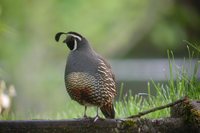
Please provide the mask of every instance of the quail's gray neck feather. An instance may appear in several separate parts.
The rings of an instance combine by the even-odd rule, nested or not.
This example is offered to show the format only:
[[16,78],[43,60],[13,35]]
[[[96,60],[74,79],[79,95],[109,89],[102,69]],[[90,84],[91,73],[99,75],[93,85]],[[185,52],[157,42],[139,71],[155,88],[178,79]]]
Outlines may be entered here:
[[67,60],[66,68],[65,72],[67,75],[72,72],[84,72],[89,73],[93,75],[97,72],[97,66],[99,61],[97,59],[97,55],[95,51],[90,47],[84,47],[77,50],[73,51],[70,52],[70,53]]

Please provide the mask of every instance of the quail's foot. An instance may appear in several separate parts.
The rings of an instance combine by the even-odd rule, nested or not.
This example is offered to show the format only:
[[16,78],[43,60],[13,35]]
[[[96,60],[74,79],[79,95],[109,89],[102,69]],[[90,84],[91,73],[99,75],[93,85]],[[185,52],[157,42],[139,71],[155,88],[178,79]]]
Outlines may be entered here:
[[85,116],[84,114],[83,119],[91,119],[93,118],[86,115]]

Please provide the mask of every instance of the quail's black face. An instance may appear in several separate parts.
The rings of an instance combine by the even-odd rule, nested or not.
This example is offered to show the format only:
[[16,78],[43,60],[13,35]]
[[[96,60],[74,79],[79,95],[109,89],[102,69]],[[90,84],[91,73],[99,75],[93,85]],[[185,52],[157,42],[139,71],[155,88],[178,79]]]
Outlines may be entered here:
[[83,37],[79,34],[75,32],[70,32],[66,33],[62,32],[60,32],[56,34],[55,39],[57,41],[59,41],[60,37],[62,34],[66,34],[67,36],[67,38],[62,42],[65,43],[66,43],[69,49],[73,51],[77,49],[78,48],[78,44],[82,41]]
[[66,40],[63,41],[63,43],[66,43],[69,49],[72,50],[76,50],[77,48],[77,41],[78,41],[75,37],[71,36],[67,36]]

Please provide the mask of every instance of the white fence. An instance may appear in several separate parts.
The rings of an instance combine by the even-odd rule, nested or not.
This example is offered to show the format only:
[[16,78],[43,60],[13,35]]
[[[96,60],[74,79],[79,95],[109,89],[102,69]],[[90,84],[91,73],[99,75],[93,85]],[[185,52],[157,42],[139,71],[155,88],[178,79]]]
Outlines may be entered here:
[[[169,79],[170,73],[169,64],[169,60],[167,59],[130,59],[126,60],[111,60],[109,61],[116,76],[116,79],[120,81],[147,81],[152,79],[155,81],[164,81],[168,79]],[[182,69],[183,65],[186,71],[187,69],[187,72],[190,76],[194,71],[194,67],[198,60],[199,59],[187,60],[179,59],[175,59],[172,63],[172,71],[174,75],[174,80],[176,77],[176,72],[182,72]],[[197,62],[199,63],[198,72],[198,79],[200,79],[200,62]]]

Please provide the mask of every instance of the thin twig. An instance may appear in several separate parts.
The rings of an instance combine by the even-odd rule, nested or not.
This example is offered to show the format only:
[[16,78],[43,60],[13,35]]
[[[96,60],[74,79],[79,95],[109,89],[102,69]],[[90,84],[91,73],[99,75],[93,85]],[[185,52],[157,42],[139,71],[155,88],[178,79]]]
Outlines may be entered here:
[[177,104],[187,100],[189,98],[186,97],[184,97],[178,100],[165,105],[153,108],[152,109],[141,112],[138,113],[138,114],[127,117],[128,118],[135,118],[140,117],[149,113],[164,109],[170,107],[171,107]]

